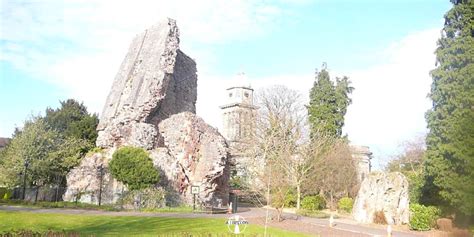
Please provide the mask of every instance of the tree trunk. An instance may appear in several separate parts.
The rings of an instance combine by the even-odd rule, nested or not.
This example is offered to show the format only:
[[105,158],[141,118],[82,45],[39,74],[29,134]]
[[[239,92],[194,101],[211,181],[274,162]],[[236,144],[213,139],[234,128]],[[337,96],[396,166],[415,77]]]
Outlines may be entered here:
[[34,203],[36,203],[38,198],[39,188],[37,185],[35,192],[35,196]]
[[277,221],[280,222],[283,220],[282,215],[283,210],[283,206],[279,208],[278,207],[276,208],[277,214]]
[[54,202],[58,202],[59,189],[59,185],[57,185],[56,188],[55,193]]
[[334,211],[334,200],[332,192],[330,192],[330,210],[333,211]]
[[299,183],[296,187],[297,191],[297,200],[296,207],[298,211],[300,209],[301,201],[301,189]]
[[124,191],[124,187],[122,184],[121,195],[119,201],[120,199],[120,210],[123,210],[123,205]]
[[57,175],[56,178],[56,182],[57,182],[56,186],[55,195],[55,202],[58,202],[59,190],[61,183],[61,179],[59,175]]

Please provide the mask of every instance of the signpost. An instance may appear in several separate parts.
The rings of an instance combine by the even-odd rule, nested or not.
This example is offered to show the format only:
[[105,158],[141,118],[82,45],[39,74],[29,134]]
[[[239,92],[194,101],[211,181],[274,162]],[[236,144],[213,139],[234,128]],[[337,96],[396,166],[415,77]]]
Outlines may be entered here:
[[102,164],[97,168],[97,169],[99,173],[100,178],[99,185],[99,190],[98,205],[101,206],[101,202],[102,190],[103,182],[104,168]]
[[195,211],[196,197],[196,196],[199,192],[199,186],[195,185],[194,184],[191,188],[191,194],[193,194],[193,211]]

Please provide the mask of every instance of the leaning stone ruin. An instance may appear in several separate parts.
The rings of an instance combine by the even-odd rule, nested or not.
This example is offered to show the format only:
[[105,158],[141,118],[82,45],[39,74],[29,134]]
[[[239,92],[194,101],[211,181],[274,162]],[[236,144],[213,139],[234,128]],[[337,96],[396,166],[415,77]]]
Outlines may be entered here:
[[362,183],[356,199],[354,205],[352,214],[355,220],[361,223],[373,223],[376,212],[382,212],[386,220],[387,224],[394,224],[398,225],[403,224],[407,224],[409,220],[409,203],[408,182],[405,176],[399,172],[387,173],[375,172],[369,174]]
[[200,186],[200,192],[197,196],[197,201],[202,204],[218,206],[227,205],[229,192],[228,182],[229,176],[228,147],[224,138],[212,127],[195,115],[195,105],[197,97],[197,86],[196,63],[179,49],[179,32],[175,20],[166,19],[135,37],[123,62],[115,78],[102,113],[98,128],[97,146],[104,149],[99,152],[87,155],[78,167],[74,168],[67,176],[67,189],[63,200],[72,201],[80,195],[80,202],[98,203],[100,176],[98,170],[102,167],[106,168],[102,178],[102,203],[112,203],[117,202],[125,186],[113,179],[107,171],[107,167],[114,151],[121,146],[134,146],[146,149],[150,155],[156,168],[160,171],[160,185],[164,187],[180,202],[192,204],[191,186]]

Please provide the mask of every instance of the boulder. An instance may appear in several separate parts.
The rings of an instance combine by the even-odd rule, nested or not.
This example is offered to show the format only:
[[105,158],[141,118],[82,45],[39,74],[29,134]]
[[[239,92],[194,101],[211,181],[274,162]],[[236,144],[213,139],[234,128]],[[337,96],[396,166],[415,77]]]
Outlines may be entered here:
[[115,203],[125,188],[121,183],[113,179],[106,169],[114,151],[122,146],[132,146],[144,148],[150,154],[155,166],[160,172],[161,180],[159,185],[165,187],[169,193],[167,202],[187,203],[191,204],[193,200],[190,193],[191,185],[199,185],[201,192],[198,196],[198,201],[204,205],[212,205],[216,206],[227,205],[229,189],[229,181],[228,146],[224,139],[217,131],[195,115],[197,94],[196,62],[179,50],[179,31],[174,20],[166,19],[140,34],[134,39],[114,81],[102,113],[98,127],[97,146],[103,148],[103,152],[91,154],[85,157],[79,166],[74,168],[67,176],[67,189],[63,200],[72,201],[79,196],[79,201],[97,203],[99,184],[98,167],[105,167],[102,183],[102,203]]
[[407,224],[409,221],[409,203],[408,182],[405,176],[398,172],[388,173],[375,172],[377,173],[370,173],[366,179],[362,182],[356,199],[353,208],[352,214],[355,220],[362,223],[373,223],[375,214],[377,212],[383,212],[386,220],[388,224],[396,224],[394,225]]

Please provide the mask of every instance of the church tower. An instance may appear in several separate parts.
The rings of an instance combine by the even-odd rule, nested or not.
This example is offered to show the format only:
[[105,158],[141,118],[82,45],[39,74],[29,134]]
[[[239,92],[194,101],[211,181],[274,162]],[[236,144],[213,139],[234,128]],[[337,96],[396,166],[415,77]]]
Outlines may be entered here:
[[232,176],[239,176],[246,177],[246,158],[242,151],[246,146],[246,139],[248,139],[255,128],[255,113],[257,108],[254,104],[253,99],[253,93],[254,91],[246,81],[245,75],[241,73],[237,75],[235,84],[226,90],[226,94],[225,104],[221,106],[223,122],[223,128],[221,134],[227,139],[230,149],[230,167]]
[[[222,135],[231,143],[240,142],[249,136],[254,127],[255,119],[255,111],[257,108],[253,103],[253,94],[254,90],[248,85],[241,85],[237,86],[231,86],[226,91],[226,104],[220,107],[222,111],[223,119],[223,128]],[[244,83],[244,74],[242,73],[238,75],[239,83]]]

